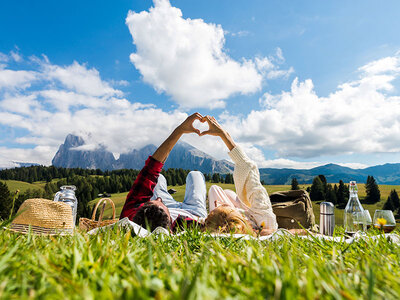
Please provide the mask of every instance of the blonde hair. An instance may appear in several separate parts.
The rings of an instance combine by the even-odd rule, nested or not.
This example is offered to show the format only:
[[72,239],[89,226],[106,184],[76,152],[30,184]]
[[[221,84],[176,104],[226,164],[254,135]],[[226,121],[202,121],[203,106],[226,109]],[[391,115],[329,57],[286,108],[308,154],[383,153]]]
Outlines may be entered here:
[[245,217],[239,212],[236,209],[226,205],[223,205],[218,207],[211,211],[205,221],[205,229],[211,232],[226,233],[237,233],[255,235],[253,231],[252,227]]

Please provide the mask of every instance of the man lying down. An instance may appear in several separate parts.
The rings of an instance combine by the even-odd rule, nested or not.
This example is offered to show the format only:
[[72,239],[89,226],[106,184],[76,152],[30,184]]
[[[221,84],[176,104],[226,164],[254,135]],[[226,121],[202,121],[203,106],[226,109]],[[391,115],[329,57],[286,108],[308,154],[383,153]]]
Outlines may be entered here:
[[[273,213],[271,203],[267,192],[260,182],[259,171],[255,163],[249,159],[240,147],[236,145],[230,136],[218,123],[215,118],[194,113],[175,129],[171,134],[146,161],[145,165],[138,175],[128,195],[119,219],[127,217],[135,223],[145,228],[149,227],[151,231],[160,226],[173,232],[185,222],[187,226],[198,225],[203,229],[211,232],[228,233],[238,233],[267,235],[273,233],[278,227],[275,214]],[[171,151],[182,135],[194,132],[200,136],[211,135],[220,137],[227,147],[230,155],[235,164],[235,168],[233,176],[236,190],[238,194],[229,190],[223,190],[217,186],[211,186],[209,193],[210,215],[207,214],[206,203],[206,187],[204,175],[198,171],[191,171],[186,178],[186,190],[183,202],[176,202],[168,192],[166,179],[160,172]],[[192,126],[195,120],[208,123],[209,130],[202,132]]]

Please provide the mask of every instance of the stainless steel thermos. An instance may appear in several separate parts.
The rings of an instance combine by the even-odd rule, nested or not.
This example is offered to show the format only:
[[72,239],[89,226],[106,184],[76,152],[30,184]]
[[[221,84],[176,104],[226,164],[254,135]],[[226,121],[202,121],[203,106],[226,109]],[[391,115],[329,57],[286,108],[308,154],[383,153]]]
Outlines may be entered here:
[[320,205],[320,233],[324,235],[332,236],[334,231],[335,223],[334,211],[334,207],[333,203],[329,202],[321,202]]

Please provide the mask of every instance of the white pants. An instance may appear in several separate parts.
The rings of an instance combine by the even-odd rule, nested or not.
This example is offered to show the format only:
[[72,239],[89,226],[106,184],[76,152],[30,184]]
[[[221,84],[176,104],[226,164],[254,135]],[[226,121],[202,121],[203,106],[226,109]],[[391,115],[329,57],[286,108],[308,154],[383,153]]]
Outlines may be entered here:
[[204,175],[198,171],[192,171],[187,175],[186,182],[186,187],[184,201],[180,202],[176,201],[168,191],[166,178],[161,174],[160,175],[156,186],[153,192],[152,201],[160,197],[165,205],[169,210],[172,218],[175,219],[179,215],[184,215],[191,216],[183,212],[187,212],[195,216],[203,218],[207,218],[206,199],[206,187]]

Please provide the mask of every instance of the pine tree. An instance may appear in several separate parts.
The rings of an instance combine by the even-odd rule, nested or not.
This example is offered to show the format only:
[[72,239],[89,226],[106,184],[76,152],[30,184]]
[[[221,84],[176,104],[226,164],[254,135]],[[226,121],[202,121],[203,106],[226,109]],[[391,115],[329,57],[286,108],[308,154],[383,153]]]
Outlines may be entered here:
[[366,186],[365,184],[366,196],[365,201],[369,203],[375,203],[380,201],[380,191],[375,179],[374,178],[373,176],[368,176],[367,179]]
[[321,180],[323,187],[323,192],[325,196],[327,192],[327,180],[325,176],[323,175],[318,175],[318,176]]
[[219,183],[221,181],[220,176],[220,174],[218,173],[214,173],[212,176],[211,182],[214,183]]
[[337,203],[337,199],[335,191],[331,184],[328,184],[327,187],[326,197],[326,201],[333,203],[335,206]]
[[339,183],[339,185],[337,189],[337,193],[336,196],[337,200],[337,204],[341,204],[343,205],[347,203],[349,195],[347,191],[347,190],[346,186],[342,180],[340,180]]
[[0,219],[2,219],[4,220],[9,217],[11,206],[12,205],[11,200],[10,192],[7,185],[4,183],[0,181]]
[[297,179],[294,177],[293,176],[291,183],[291,190],[298,190],[300,189],[298,183]]
[[232,184],[233,182],[233,175],[229,173],[227,174],[226,174],[224,183],[225,182],[227,184]]
[[390,210],[394,211],[395,210],[394,206],[392,202],[392,200],[390,196],[388,196],[387,200],[383,206],[383,209],[386,210]]
[[400,207],[400,200],[398,195],[396,191],[397,190],[392,190],[390,193],[389,197],[391,201],[392,207],[393,205],[393,211],[398,211]]
[[310,192],[310,197],[312,201],[325,201],[324,186],[319,176],[316,176],[313,181]]

